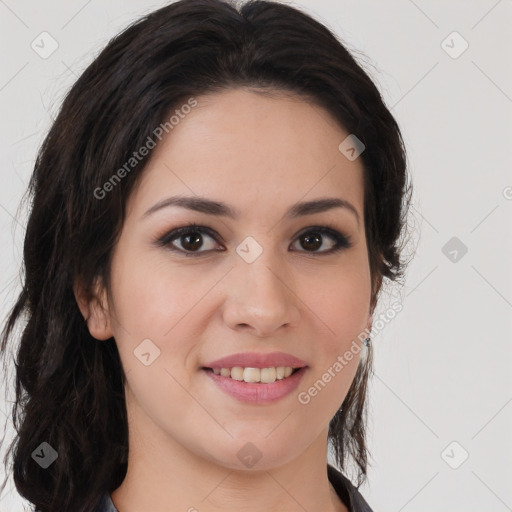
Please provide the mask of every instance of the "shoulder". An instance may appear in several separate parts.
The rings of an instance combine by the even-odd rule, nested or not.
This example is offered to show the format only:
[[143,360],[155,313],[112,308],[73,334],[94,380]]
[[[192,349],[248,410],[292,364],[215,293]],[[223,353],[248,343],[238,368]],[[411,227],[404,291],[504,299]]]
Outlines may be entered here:
[[346,505],[350,512],[373,512],[373,511],[358,490],[350,481],[350,480],[334,467],[329,464],[327,466],[329,480],[340,498]]

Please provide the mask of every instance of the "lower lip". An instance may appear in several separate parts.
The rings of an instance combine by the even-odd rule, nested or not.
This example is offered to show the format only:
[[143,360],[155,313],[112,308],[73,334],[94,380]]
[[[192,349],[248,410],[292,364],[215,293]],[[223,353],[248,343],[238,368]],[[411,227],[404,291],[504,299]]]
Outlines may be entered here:
[[285,379],[279,380],[273,383],[247,383],[244,381],[238,381],[229,377],[225,377],[216,374],[212,371],[204,369],[201,370],[223,391],[233,397],[243,402],[257,404],[267,403],[276,401],[292,393],[298,386],[306,371],[307,367],[303,367]]

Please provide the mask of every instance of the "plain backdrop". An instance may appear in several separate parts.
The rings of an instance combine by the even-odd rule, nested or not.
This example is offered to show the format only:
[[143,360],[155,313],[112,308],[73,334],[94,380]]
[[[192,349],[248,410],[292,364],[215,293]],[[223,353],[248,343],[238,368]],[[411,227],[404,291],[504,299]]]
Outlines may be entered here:
[[[334,30],[350,48],[366,54],[357,58],[377,84],[404,134],[415,193],[411,221],[416,253],[403,288],[390,288],[378,308],[382,313],[395,300],[401,300],[403,309],[375,335],[375,373],[370,392],[369,445],[372,455],[368,481],[360,490],[376,512],[405,512],[439,510],[457,512],[512,510],[512,374],[511,370],[512,294],[512,151],[512,4],[511,0],[436,1],[304,0],[293,2]],[[2,320],[19,292],[18,272],[21,263],[26,212],[17,210],[32,171],[37,150],[68,89],[109,39],[138,17],[167,3],[163,1],[91,0],[52,1],[2,0],[0,4],[1,65],[0,70],[1,131],[0,136],[0,283]],[[0,501],[0,511],[17,512],[29,508],[10,483]],[[53,39],[58,46],[46,59],[30,45],[46,36],[48,52]],[[6,402],[0,401],[0,419],[9,412]]]

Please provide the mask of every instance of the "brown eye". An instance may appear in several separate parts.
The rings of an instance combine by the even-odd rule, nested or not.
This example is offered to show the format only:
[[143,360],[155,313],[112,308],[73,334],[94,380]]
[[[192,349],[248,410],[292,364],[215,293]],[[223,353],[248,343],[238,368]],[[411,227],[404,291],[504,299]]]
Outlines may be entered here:
[[322,244],[322,235],[316,233],[312,235],[310,234],[304,235],[303,234],[301,238],[304,243],[303,246],[309,250],[317,251],[321,246]]
[[[337,231],[323,226],[309,228],[306,231],[299,235],[298,240],[303,248],[308,252],[323,254],[324,253],[332,253],[342,249],[350,247],[352,245],[348,236],[343,235]],[[325,237],[329,238],[333,241],[326,250],[318,251],[321,248],[325,241]]]
[[192,234],[186,234],[179,237],[183,247],[187,250],[194,251],[198,249],[203,244],[202,239],[203,235],[198,232],[189,232]]
[[198,250],[205,246],[204,240],[206,236],[214,241],[216,241],[213,230],[209,228],[193,224],[173,230],[162,237],[158,242],[158,245],[165,246],[174,251],[184,253],[185,256],[194,256],[215,250],[215,244],[210,243],[210,247],[207,246],[205,250]]

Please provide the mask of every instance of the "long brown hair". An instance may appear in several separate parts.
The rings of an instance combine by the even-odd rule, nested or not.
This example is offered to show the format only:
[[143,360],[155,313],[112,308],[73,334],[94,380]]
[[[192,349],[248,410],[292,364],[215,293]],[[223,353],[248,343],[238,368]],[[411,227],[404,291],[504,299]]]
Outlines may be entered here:
[[[114,338],[98,344],[89,332],[75,300],[73,284],[78,277],[89,293],[98,276],[109,286],[111,253],[123,224],[127,199],[149,160],[147,155],[110,190],[107,198],[99,199],[97,192],[167,118],[170,112],[189,98],[238,87],[295,93],[326,109],[348,131],[364,143],[364,216],[372,283],[372,313],[384,278],[394,281],[402,277],[405,263],[401,255],[401,244],[411,192],[406,171],[406,155],[400,129],[370,77],[329,29],[295,7],[271,1],[249,1],[239,6],[223,0],[181,0],[146,15],[116,36],[85,70],[67,94],[58,115],[39,150],[27,193],[32,200],[24,244],[22,290],[8,316],[3,332],[1,350],[7,360],[7,344],[18,322],[24,321],[15,361],[16,399],[11,410],[17,434],[4,461],[12,450],[13,476],[17,491],[41,512],[91,511],[104,491],[114,491],[125,478],[128,456],[128,433],[124,391],[125,377]],[[330,422],[329,439],[342,470],[351,456],[358,466],[358,484],[367,476],[367,449],[365,441],[366,394],[372,359],[371,352],[361,363],[341,409]],[[58,453],[58,458],[46,470],[34,462],[31,454],[44,441]]]

